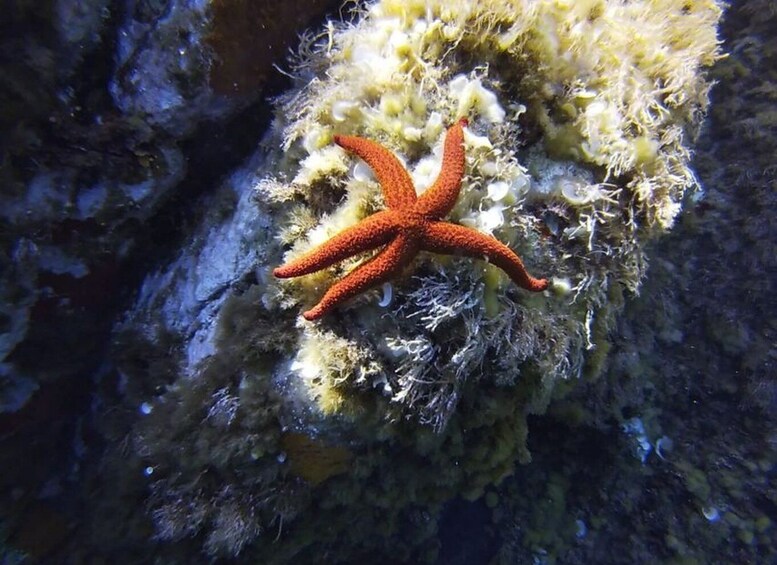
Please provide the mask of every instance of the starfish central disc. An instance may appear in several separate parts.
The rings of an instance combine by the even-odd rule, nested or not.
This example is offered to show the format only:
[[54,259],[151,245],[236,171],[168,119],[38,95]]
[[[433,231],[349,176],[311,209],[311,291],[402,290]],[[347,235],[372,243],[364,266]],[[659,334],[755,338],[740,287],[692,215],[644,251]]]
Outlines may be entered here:
[[383,191],[388,208],[366,218],[352,227],[341,232],[323,244],[302,256],[274,269],[273,274],[279,278],[291,278],[319,271],[354,255],[384,246],[378,254],[358,266],[328,289],[317,305],[302,314],[308,321],[319,319],[344,301],[395,276],[421,251],[484,258],[505,271],[516,284],[530,291],[538,292],[547,289],[548,280],[534,278],[529,274],[520,258],[509,248],[491,236],[463,226],[443,221],[455,204],[460,190],[465,164],[463,128],[469,122],[463,117],[447,131],[441,171],[433,184],[421,196],[417,196],[409,173],[392,153],[376,142],[355,136],[334,136],[335,143],[364,160],[372,169]]

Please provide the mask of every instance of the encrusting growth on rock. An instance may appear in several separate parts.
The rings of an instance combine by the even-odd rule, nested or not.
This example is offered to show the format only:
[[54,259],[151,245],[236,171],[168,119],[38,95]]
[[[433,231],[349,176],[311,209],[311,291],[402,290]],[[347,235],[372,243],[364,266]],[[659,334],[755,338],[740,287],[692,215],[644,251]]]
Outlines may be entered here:
[[320,318],[348,299],[395,276],[421,251],[484,258],[505,271],[516,284],[530,291],[544,291],[548,285],[547,279],[536,279],[529,274],[520,258],[508,247],[491,236],[463,226],[443,221],[456,203],[464,174],[465,154],[462,129],[469,122],[463,117],[447,131],[441,170],[434,184],[420,196],[416,195],[409,173],[392,153],[375,141],[353,136],[334,136],[335,143],[363,159],[373,170],[383,191],[388,208],[368,217],[337,235],[322,245],[298,258],[275,269],[272,274],[279,278],[290,278],[317,272],[353,255],[386,245],[377,255],[354,269],[329,289],[317,305],[302,315],[310,321]]

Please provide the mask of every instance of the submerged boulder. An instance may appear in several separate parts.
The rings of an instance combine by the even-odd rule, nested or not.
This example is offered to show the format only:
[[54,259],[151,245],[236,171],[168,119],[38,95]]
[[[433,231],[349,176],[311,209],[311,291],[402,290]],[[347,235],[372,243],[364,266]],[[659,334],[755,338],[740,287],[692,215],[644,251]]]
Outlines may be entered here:
[[[714,2],[502,2],[454,3],[386,0],[367,5],[349,24],[335,24],[303,44],[294,65],[295,88],[278,100],[275,124],[258,151],[211,198],[202,224],[174,261],[145,279],[136,303],[117,328],[117,365],[126,383],[125,404],[137,407],[131,435],[136,462],[151,492],[148,504],[160,540],[183,540],[196,535],[211,555],[234,555],[245,550],[267,562],[313,555],[333,539],[339,539],[328,555],[344,559],[368,548],[401,561],[428,551],[439,505],[457,493],[472,499],[513,471],[515,461],[529,462],[527,415],[544,413],[552,397],[598,375],[608,351],[608,331],[628,294],[637,292],[646,270],[645,245],[672,227],[686,193],[699,188],[689,164],[689,149],[707,105],[708,84],[703,71],[719,57],[716,27],[721,8]],[[333,135],[356,135],[377,141],[404,161],[420,194],[438,174],[445,127],[467,116],[465,173],[458,200],[447,220],[490,234],[517,252],[535,274],[552,278],[550,291],[528,295],[493,266],[479,260],[423,254],[392,285],[390,300],[369,291],[316,322],[305,322],[299,315],[361,257],[308,276],[281,282],[271,276],[272,267],[312,248],[385,206],[377,183],[361,163],[333,145]]]

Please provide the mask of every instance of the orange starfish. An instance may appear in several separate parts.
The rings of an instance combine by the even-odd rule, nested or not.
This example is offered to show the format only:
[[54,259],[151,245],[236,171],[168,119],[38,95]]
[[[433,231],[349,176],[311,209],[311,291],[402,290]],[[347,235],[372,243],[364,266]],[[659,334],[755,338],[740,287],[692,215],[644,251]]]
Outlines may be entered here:
[[329,288],[317,305],[303,314],[304,318],[311,321],[320,318],[348,299],[395,276],[421,251],[485,258],[506,272],[515,283],[529,291],[542,291],[548,287],[547,279],[536,279],[528,273],[519,257],[509,248],[494,238],[472,229],[441,220],[451,211],[458,197],[465,164],[463,129],[469,122],[463,117],[447,131],[441,171],[435,182],[421,196],[417,196],[409,174],[397,158],[380,144],[360,137],[335,135],[334,142],[361,158],[372,168],[382,188],[388,208],[366,218],[354,226],[345,230],[315,249],[273,270],[273,275],[279,278],[297,277],[324,269],[353,255],[385,245],[386,247],[371,259],[361,264]]

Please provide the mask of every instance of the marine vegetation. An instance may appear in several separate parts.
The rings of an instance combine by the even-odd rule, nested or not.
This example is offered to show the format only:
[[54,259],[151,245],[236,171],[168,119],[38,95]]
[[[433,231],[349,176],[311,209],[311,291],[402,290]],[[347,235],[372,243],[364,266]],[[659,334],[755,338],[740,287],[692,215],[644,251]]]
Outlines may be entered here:
[[[369,291],[343,305],[339,315],[318,326],[299,325],[299,346],[289,369],[324,414],[358,409],[357,391],[379,391],[388,401],[385,412],[442,430],[456,407],[464,381],[471,379],[507,386],[526,386],[524,375],[537,371],[540,385],[531,389],[524,412],[542,412],[557,385],[565,387],[585,373],[595,377],[606,359],[608,330],[628,293],[636,293],[646,270],[645,244],[672,225],[686,191],[696,187],[687,141],[694,136],[707,102],[708,84],[700,70],[718,57],[714,23],[721,12],[716,4],[575,2],[485,2],[469,5],[389,0],[369,5],[355,25],[332,26],[317,40],[303,46],[293,72],[300,86],[281,99],[274,134],[280,145],[273,169],[256,185],[256,199],[263,203],[290,264],[274,272],[284,277],[311,274],[277,284],[269,280],[264,304],[294,313],[301,304],[322,301],[305,315],[312,320],[374,283],[394,278],[379,304]],[[520,294],[499,269],[505,263],[484,263],[422,254],[402,277],[395,268],[409,260],[394,243],[381,253],[399,255],[389,263],[379,254],[362,266],[343,249],[364,251],[389,242],[385,232],[371,227],[392,212],[381,212],[387,173],[377,171],[375,184],[369,169],[331,144],[340,141],[352,153],[351,135],[372,140],[399,157],[392,169],[410,171],[401,184],[413,185],[421,203],[436,178],[446,176],[445,125],[467,115],[470,127],[462,128],[464,168],[458,199],[443,206],[451,222],[505,243],[537,271],[554,273],[547,293]],[[377,240],[344,246],[338,238],[351,238],[350,230],[367,229]],[[398,206],[387,193],[387,208]],[[444,251],[458,246],[450,240]]]
[[[381,0],[359,9],[349,23],[331,23],[318,35],[306,36],[291,69],[295,87],[277,101],[276,121],[256,156],[225,183],[201,229],[176,261],[149,279],[118,331],[124,344],[119,367],[138,419],[131,436],[157,538],[181,545],[191,540],[213,557],[246,553],[260,562],[352,560],[361,555],[389,555],[394,562],[434,560],[437,547],[433,539],[441,505],[455,495],[474,500],[532,458],[527,446],[529,415],[545,413],[551,400],[596,377],[606,365],[612,327],[628,296],[637,293],[646,273],[645,245],[671,228],[687,193],[699,188],[689,164],[690,147],[709,101],[705,69],[719,57],[716,27],[721,8],[714,1],[525,0],[467,2]],[[486,256],[489,263],[451,255],[415,254],[420,249]],[[363,265],[354,254],[388,245]],[[523,261],[538,273],[553,274],[550,280],[534,279],[522,268]],[[371,283],[388,282],[381,302]],[[318,303],[300,319],[300,309]]]

